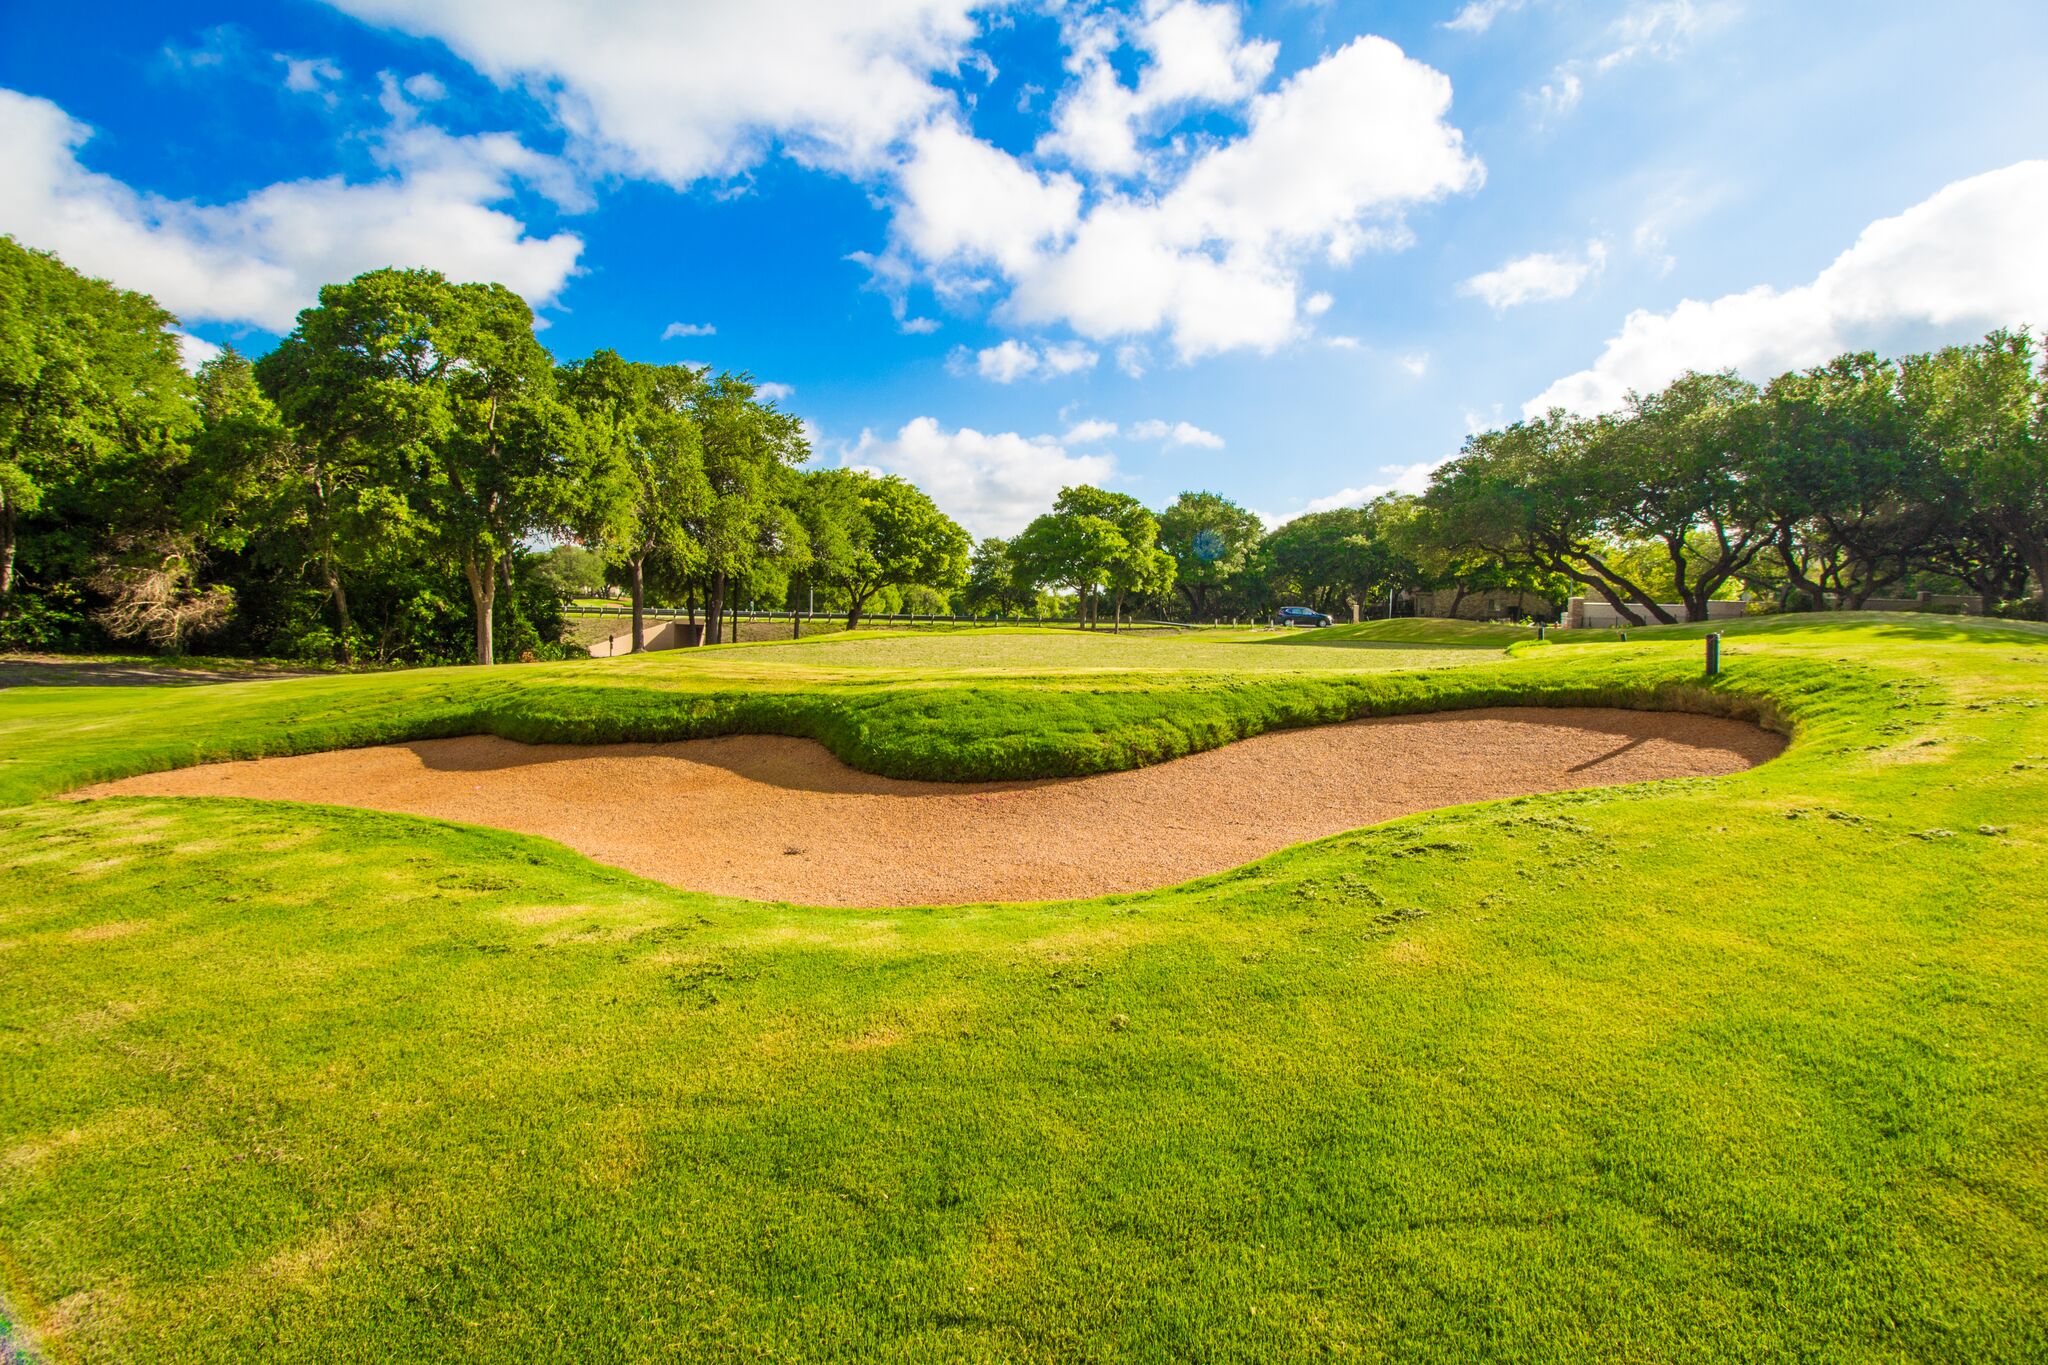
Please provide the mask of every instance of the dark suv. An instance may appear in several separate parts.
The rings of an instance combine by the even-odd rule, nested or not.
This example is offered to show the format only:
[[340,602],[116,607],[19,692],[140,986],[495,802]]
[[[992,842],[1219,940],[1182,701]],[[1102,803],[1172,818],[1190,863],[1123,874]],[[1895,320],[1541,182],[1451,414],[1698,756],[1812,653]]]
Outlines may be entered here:
[[1276,615],[1273,623],[1277,626],[1306,626],[1319,627],[1332,625],[1332,620],[1330,616],[1305,607],[1282,607]]

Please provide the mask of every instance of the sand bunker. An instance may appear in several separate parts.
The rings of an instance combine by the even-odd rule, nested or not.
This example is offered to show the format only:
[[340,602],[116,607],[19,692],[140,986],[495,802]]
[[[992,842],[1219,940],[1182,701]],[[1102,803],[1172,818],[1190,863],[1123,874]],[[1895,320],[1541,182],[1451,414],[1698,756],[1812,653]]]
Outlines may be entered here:
[[753,735],[659,744],[533,746],[482,736],[202,766],[102,784],[77,795],[229,796],[338,804],[494,826],[554,839],[599,861],[684,888],[735,896],[826,905],[889,906],[1072,898],[1160,887],[1230,868],[1293,844],[1436,807],[1524,794],[1739,771],[1778,755],[1786,741],[1746,723],[1689,715],[1611,709],[1497,709],[1359,721],[1266,735],[1145,769],[1075,779],[973,784],[902,781],[857,772],[812,741]]

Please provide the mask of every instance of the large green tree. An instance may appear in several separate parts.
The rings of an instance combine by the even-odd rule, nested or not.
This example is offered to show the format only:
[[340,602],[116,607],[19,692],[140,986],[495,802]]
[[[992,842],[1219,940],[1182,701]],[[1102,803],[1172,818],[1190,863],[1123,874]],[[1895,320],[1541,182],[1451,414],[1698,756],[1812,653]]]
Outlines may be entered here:
[[1098,593],[1112,596],[1114,624],[1120,628],[1123,604],[1129,596],[1163,595],[1173,589],[1174,558],[1158,546],[1158,520],[1133,497],[1085,485],[1062,488],[1052,511],[1034,520],[1011,544],[1012,562],[1024,583],[1069,589],[1075,594],[1078,620],[1091,627],[1099,623]]
[[820,577],[846,594],[848,630],[855,629],[868,602],[881,588],[923,586],[944,591],[960,587],[967,581],[969,540],[965,532],[918,488],[895,476],[879,476],[858,470],[842,469],[817,472],[810,478],[824,484],[839,483],[847,490],[846,502],[853,514],[842,523],[848,530],[846,550],[833,556]]
[[585,539],[598,547],[625,577],[631,600],[633,653],[645,650],[645,610],[649,562],[661,563],[672,576],[687,577],[699,569],[700,548],[690,532],[692,518],[701,516],[710,495],[701,436],[693,409],[705,386],[701,373],[686,366],[659,366],[625,361],[613,351],[605,350],[561,368],[561,392],[581,419],[588,468],[577,491],[572,519]]
[[2040,611],[2048,619],[2048,377],[2031,334],[2001,329],[1976,345],[1951,347],[1904,362],[1904,390],[1916,427],[1973,513],[2023,563],[2043,589]]
[[170,514],[171,476],[197,423],[188,378],[180,366],[174,318],[147,297],[81,275],[50,254],[26,249],[9,237],[0,237],[0,615],[10,610],[20,576],[23,541],[36,539],[38,562],[30,566],[44,577],[88,574],[110,538],[142,527],[160,529]]
[[1445,545],[1485,554],[1501,563],[1559,576],[1599,593],[1627,622],[1643,624],[1645,614],[1665,624],[1676,619],[1613,555],[1613,507],[1629,490],[1611,483],[1624,462],[1595,457],[1595,444],[1605,439],[1611,421],[1591,421],[1555,409],[1545,416],[1470,437],[1460,455],[1435,472],[1425,500]]
[[808,565],[808,540],[794,505],[798,495],[796,467],[810,456],[800,420],[759,399],[752,379],[744,375],[722,374],[702,384],[692,402],[703,448],[706,496],[684,523],[702,553],[698,575],[708,620],[703,642],[714,643],[722,611],[750,588],[759,596],[786,588],[788,573]]
[[557,395],[553,361],[534,337],[532,311],[518,295],[498,284],[452,284],[436,271],[384,269],[321,290],[319,305],[302,313],[289,340],[296,406],[319,414],[324,425],[349,444],[377,451],[388,476],[402,489],[425,537],[459,569],[472,600],[475,662],[494,663],[493,607],[521,541],[570,520],[581,468],[577,425]]
[[1245,571],[1265,531],[1258,516],[1225,497],[1211,492],[1184,492],[1158,516],[1158,544],[1173,558],[1176,568],[1174,584],[1195,620],[1213,616],[1218,599]]
[[1763,392],[1764,436],[1752,470],[1759,525],[1771,539],[1757,578],[1782,577],[1784,588],[1817,609],[1830,605],[1854,608],[1912,571],[1950,516],[1936,484],[1939,470],[1913,426],[1896,365],[1867,352],[1843,355],[1824,365],[1778,377]]

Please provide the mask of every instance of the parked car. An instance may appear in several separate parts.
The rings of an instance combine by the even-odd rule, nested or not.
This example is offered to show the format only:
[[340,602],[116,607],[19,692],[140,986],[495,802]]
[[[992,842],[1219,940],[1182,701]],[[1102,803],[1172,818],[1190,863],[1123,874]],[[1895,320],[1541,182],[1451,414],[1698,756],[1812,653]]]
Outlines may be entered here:
[[1290,606],[1279,609],[1274,619],[1275,626],[1300,626],[1321,627],[1333,624],[1331,616],[1305,607]]

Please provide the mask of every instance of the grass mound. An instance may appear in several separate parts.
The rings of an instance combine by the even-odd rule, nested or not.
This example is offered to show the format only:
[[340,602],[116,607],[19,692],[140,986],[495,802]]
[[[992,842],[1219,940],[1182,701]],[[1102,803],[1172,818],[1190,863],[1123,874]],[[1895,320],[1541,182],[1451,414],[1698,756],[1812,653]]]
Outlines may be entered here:
[[[2040,1359],[2048,1350],[2048,941],[2037,894],[2048,859],[2048,637],[1965,621],[1905,629],[1892,620],[1805,620],[1729,633],[1725,677],[1705,685],[1692,638],[1457,651],[1466,666],[1409,668],[1383,650],[1369,669],[1228,639],[995,668],[917,653],[834,664],[835,645],[742,647],[677,658],[162,689],[15,689],[0,705],[0,1294],[54,1359],[1519,1359]],[[824,911],[671,893],[530,838],[372,813],[223,801],[119,800],[85,807],[36,799],[93,778],[206,758],[485,729],[519,738],[656,737],[752,728],[812,734],[861,767],[970,776],[1120,767],[1268,728],[1368,712],[1545,700],[1723,709],[1792,728],[1787,756],[1744,775],[1470,806],[1337,836],[1183,888],[1089,903],[938,911]],[[1076,830],[1074,857],[1113,857]]]

